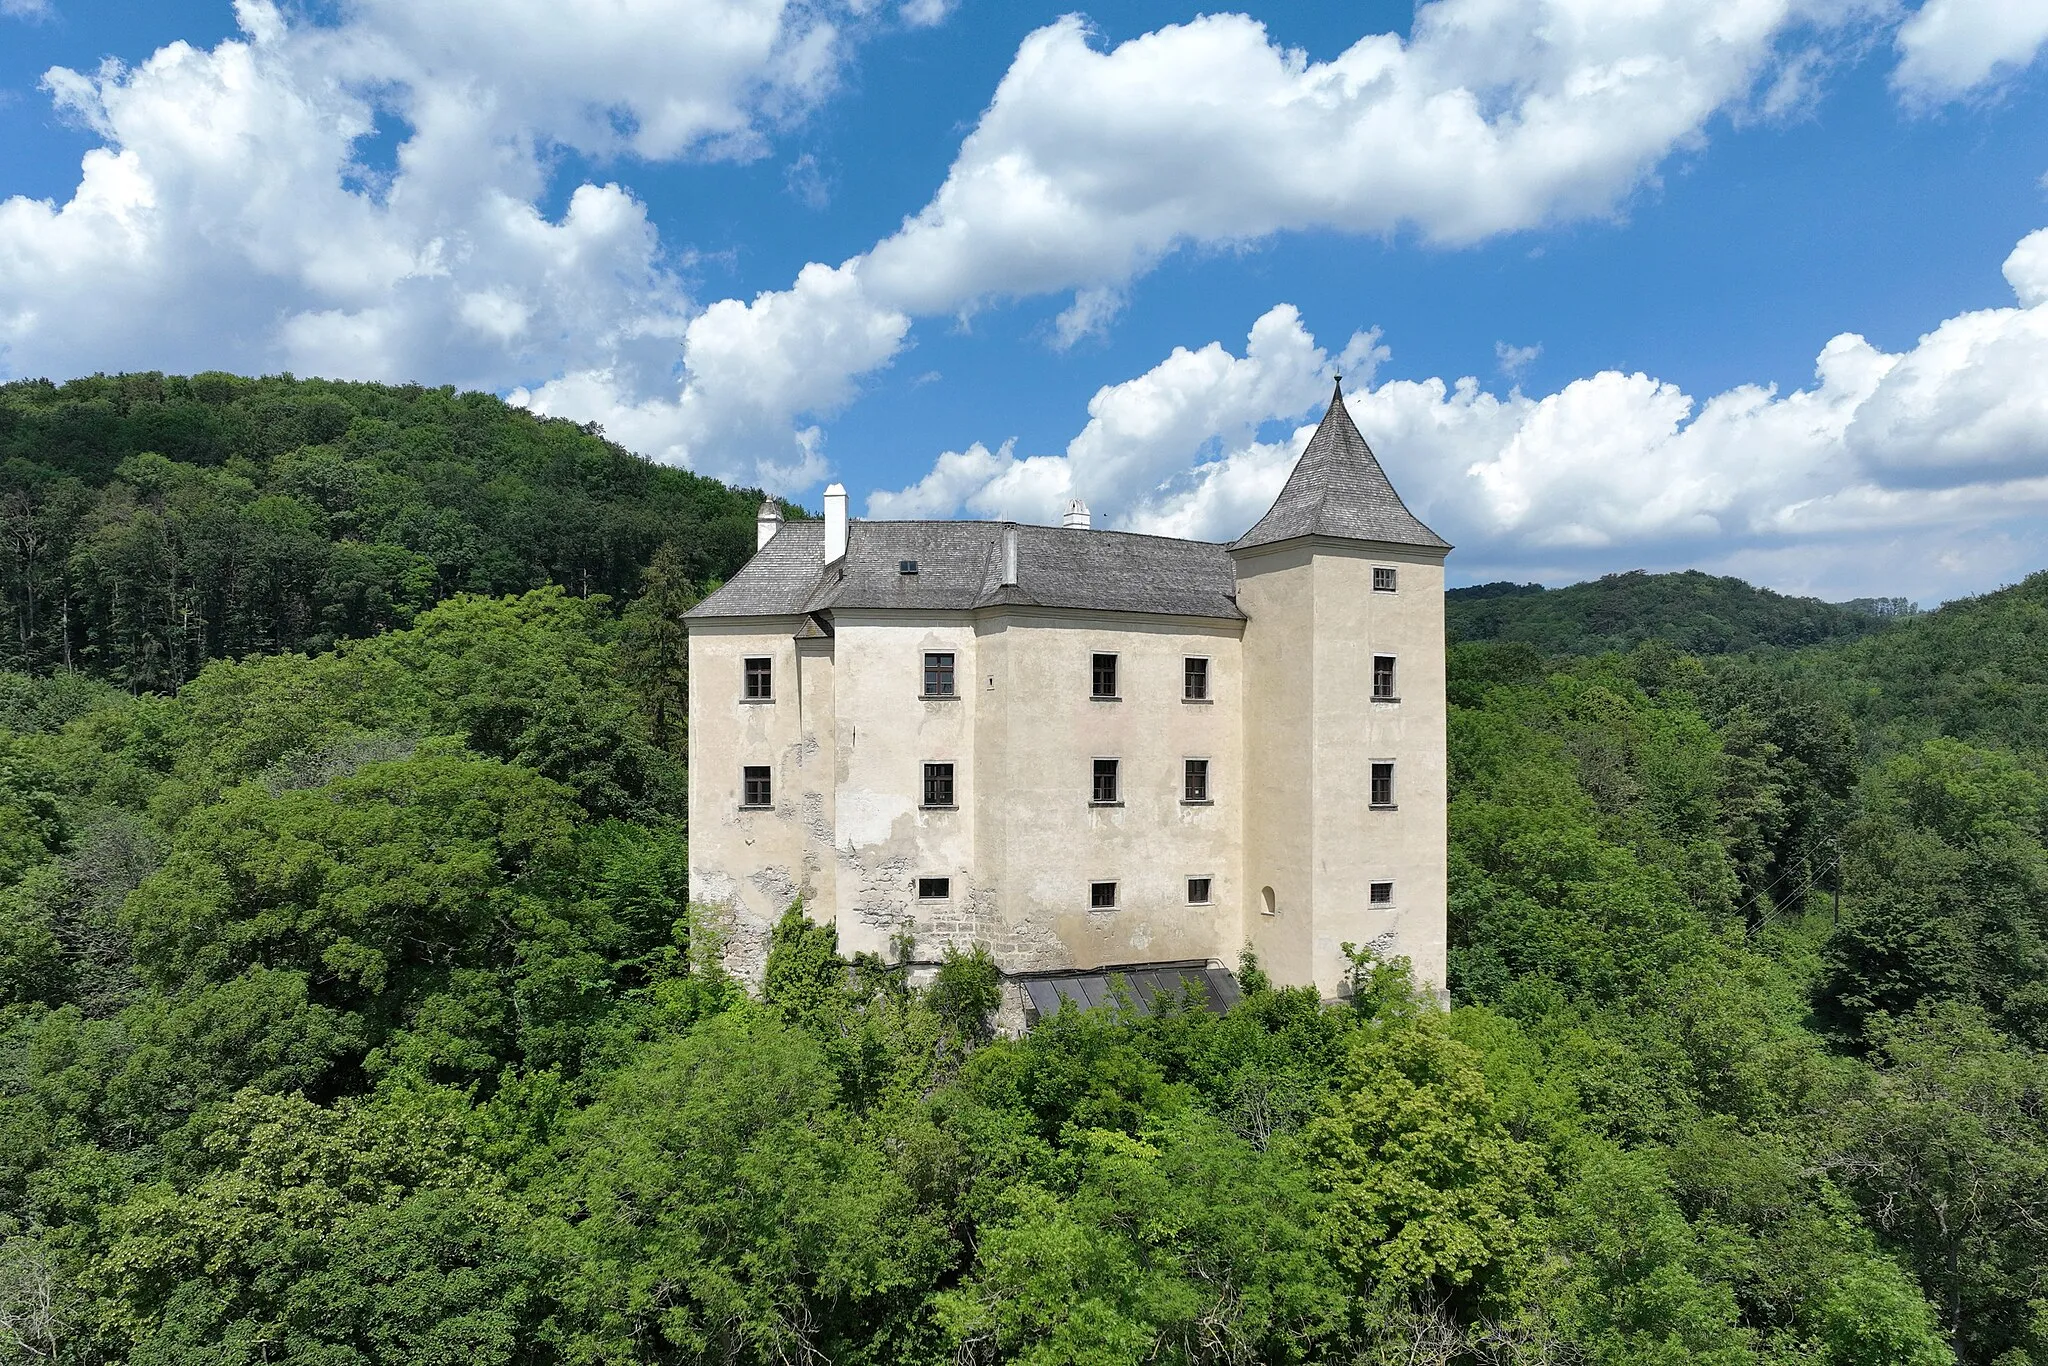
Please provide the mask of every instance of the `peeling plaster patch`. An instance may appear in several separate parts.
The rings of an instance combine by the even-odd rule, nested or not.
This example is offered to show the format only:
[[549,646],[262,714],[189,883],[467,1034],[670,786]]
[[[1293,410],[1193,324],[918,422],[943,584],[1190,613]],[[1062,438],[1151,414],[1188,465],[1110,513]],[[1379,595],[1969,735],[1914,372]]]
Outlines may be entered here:
[[879,846],[890,842],[898,822],[912,817],[914,807],[910,797],[878,792],[853,793],[843,790],[838,812],[838,843],[841,849]]

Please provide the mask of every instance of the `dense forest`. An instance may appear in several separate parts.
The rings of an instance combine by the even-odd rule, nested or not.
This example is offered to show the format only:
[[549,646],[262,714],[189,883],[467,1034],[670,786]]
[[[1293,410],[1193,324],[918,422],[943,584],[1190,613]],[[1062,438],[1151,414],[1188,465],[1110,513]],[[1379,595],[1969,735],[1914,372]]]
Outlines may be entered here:
[[[1401,965],[1360,957],[1345,1001],[1274,987],[1248,958],[1238,1007],[1063,1012],[1017,1040],[989,1036],[993,965],[958,954],[923,988],[875,958],[848,961],[797,905],[777,928],[763,990],[751,996],[719,972],[716,931],[687,906],[677,610],[717,567],[726,515],[664,525],[644,575],[603,595],[537,556],[524,569],[556,582],[422,596],[407,619],[315,649],[226,647],[174,689],[99,656],[0,674],[0,1360],[76,1363],[1082,1362],[2048,1366],[2048,751],[2042,737],[2048,575],[1839,644],[1716,654],[1679,649],[1646,620],[1629,650],[1548,651],[1512,637],[1451,650],[1453,1009],[1418,1004]],[[64,477],[102,497],[130,480],[83,450]],[[535,445],[582,435],[508,418]]]
[[574,594],[629,596],[658,545],[671,540],[682,551],[678,569],[696,580],[726,577],[751,552],[760,493],[649,463],[604,440],[599,429],[537,418],[490,395],[406,386],[202,375],[131,374],[0,384],[0,601],[10,628],[0,632],[0,668],[82,670],[140,691],[173,691],[209,660],[285,650],[321,652],[339,640],[406,626],[418,612],[456,592],[502,595],[558,583]]
[[1493,641],[1526,644],[1548,655],[1625,651],[1653,639],[1697,655],[1714,655],[1772,647],[1796,648],[1869,636],[1917,609],[1903,598],[1862,599],[1840,604],[1784,595],[1728,577],[1714,577],[1696,570],[1652,575],[1638,569],[1554,590],[1535,583],[1494,582],[1447,592],[1447,633],[1453,642]]

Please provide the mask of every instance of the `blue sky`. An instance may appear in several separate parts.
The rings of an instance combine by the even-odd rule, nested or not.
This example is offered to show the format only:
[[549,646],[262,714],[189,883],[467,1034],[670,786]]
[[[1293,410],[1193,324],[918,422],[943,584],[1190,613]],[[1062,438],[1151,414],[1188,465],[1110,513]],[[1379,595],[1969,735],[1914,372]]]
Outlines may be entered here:
[[1271,6],[1239,15],[1155,2],[1062,8],[914,0],[460,0],[302,5],[0,0],[0,377],[215,368],[464,384],[586,421],[652,456],[810,500],[837,478],[870,515],[1055,517],[1068,496],[1086,497],[1102,524],[1226,539],[1257,516],[1342,368],[1355,415],[1412,504],[1458,545],[1453,577],[1567,580],[1616,569],[1702,566],[1797,591],[1949,598],[2048,567],[2048,234],[2048,0],[1549,0]]

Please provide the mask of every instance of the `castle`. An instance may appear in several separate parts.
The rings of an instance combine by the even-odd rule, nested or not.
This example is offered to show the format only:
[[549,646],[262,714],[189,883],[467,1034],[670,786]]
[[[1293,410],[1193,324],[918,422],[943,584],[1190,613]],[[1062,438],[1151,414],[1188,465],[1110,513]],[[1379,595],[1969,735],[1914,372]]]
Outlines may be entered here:
[[1338,995],[1348,982],[1347,943],[1410,959],[1420,983],[1445,985],[1446,843],[1445,557],[1451,547],[1408,512],[1346,410],[1339,389],[1272,508],[1231,545],[1095,530],[1078,502],[1061,528],[997,522],[848,521],[843,487],[827,489],[824,520],[786,522],[764,505],[756,555],[689,614],[690,896],[724,916],[728,963],[757,977],[772,924],[795,898],[836,924],[842,949],[933,960],[948,946],[986,946],[1008,978],[1042,1009],[1064,995],[1092,1003],[1112,966],[1152,984],[1194,974],[1230,993],[1227,971],[1250,945],[1273,980]]

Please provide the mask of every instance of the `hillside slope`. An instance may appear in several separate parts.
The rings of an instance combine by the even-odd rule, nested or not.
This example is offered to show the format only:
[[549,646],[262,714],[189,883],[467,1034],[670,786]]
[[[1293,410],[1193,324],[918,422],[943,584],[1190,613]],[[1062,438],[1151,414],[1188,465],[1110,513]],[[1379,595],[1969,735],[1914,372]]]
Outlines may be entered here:
[[1686,652],[1703,655],[1732,653],[1768,646],[1796,648],[1871,635],[1884,629],[1905,605],[1891,600],[1841,605],[1779,594],[1731,577],[1716,577],[1694,570],[1662,574],[1629,571],[1551,591],[1537,584],[1493,583],[1452,590],[1447,594],[1447,632],[1451,643],[1490,641],[1526,644],[1547,655],[1589,655],[1632,648],[1648,639],[1661,640]]
[[37,671],[69,664],[138,690],[175,688],[209,659],[283,650],[312,650],[397,627],[455,591],[505,595],[557,582],[576,594],[630,595],[655,548],[672,542],[681,573],[698,580],[728,576],[750,552],[760,493],[648,462],[603,439],[600,429],[537,417],[489,395],[420,387],[224,375],[130,374],[0,385],[0,601],[11,629],[0,632],[0,667]]
[[1938,736],[2015,749],[2048,763],[2048,570],[2005,589],[1953,602],[1875,637],[1799,653],[1784,662],[1787,671],[1834,695],[1873,746],[1899,749]]

